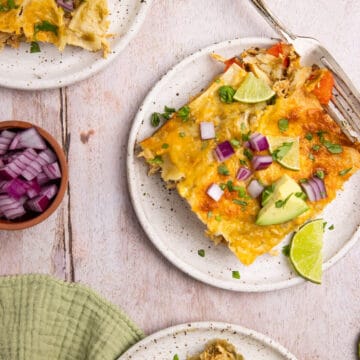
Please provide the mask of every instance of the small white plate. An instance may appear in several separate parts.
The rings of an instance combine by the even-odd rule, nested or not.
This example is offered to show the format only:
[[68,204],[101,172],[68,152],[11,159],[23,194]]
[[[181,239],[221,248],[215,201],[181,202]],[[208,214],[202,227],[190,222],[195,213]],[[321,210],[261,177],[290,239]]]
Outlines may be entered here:
[[178,355],[179,360],[186,360],[187,356],[192,356],[202,352],[207,342],[216,339],[223,339],[228,341],[236,347],[238,353],[242,354],[245,360],[296,360],[296,357],[282,346],[266,336],[252,330],[236,325],[217,322],[201,322],[178,325],[158,332],[148,337],[136,344],[117,360],[172,360],[175,355]]
[[[146,98],[135,118],[129,139],[127,160],[129,189],[133,204],[140,222],[150,239],[166,258],[186,273],[201,281],[217,287],[237,291],[267,291],[289,287],[305,281],[293,271],[288,259],[281,252],[283,245],[289,242],[289,236],[278,246],[279,256],[262,255],[249,267],[242,265],[226,246],[216,246],[204,235],[205,227],[191,211],[186,202],[174,191],[167,190],[159,176],[148,176],[145,161],[136,157],[135,151],[136,143],[151,135],[155,131],[150,122],[150,117],[153,112],[161,112],[165,105],[178,108],[188,102],[190,97],[195,95],[208,86],[212,79],[223,70],[223,65],[216,63],[209,55],[214,52],[229,58],[239,54],[245,49],[252,46],[267,47],[274,43],[274,40],[261,38],[246,38],[223,42],[202,50],[188,57],[172,69],[159,81]],[[323,270],[327,269],[344,255],[352,246],[359,237],[360,211],[360,171],[345,184],[344,191],[339,192],[336,199],[327,206],[322,216],[329,225],[334,224],[335,230],[325,232],[323,253],[324,257]],[[242,276],[240,280],[232,278],[232,270],[238,270]],[[303,59],[303,64],[312,64],[311,55]],[[199,249],[205,249],[206,257],[200,257],[197,253]]]
[[13,49],[7,46],[0,54],[0,86],[11,88],[28,90],[45,89],[63,87],[85,79],[99,71],[109,64],[123,50],[139,29],[145,17],[146,11],[151,5],[152,0],[108,0],[109,9],[111,13],[109,19],[111,23],[109,33],[114,34],[114,38],[110,38],[111,51],[106,59],[102,58],[102,52],[93,53],[77,47],[67,46],[63,53],[60,53],[56,47],[50,44],[40,44],[41,48],[41,53],[30,54],[30,44],[26,43],[22,43],[18,49]]

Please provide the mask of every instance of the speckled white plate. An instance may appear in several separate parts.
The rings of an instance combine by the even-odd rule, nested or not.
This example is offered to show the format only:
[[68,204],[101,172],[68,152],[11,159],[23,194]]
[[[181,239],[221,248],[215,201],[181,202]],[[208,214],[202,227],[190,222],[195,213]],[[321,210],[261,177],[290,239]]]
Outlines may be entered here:
[[[189,97],[197,94],[208,85],[215,75],[223,71],[223,66],[210,58],[209,54],[215,52],[229,58],[240,53],[246,48],[251,46],[268,47],[274,42],[270,39],[248,38],[223,42],[202,50],[188,57],[172,69],[159,81],[146,98],[135,118],[130,135],[128,147],[128,178],[130,193],[139,220],[150,239],[166,258],[186,273],[201,281],[221,288],[238,291],[267,291],[289,287],[304,281],[293,270],[288,260],[281,252],[283,246],[289,242],[289,236],[275,248],[279,250],[279,256],[262,255],[249,267],[242,265],[226,246],[215,246],[204,234],[205,227],[191,211],[187,203],[178,196],[177,192],[167,190],[159,175],[147,176],[148,167],[143,160],[136,157],[135,150],[137,142],[151,135],[155,131],[150,122],[150,117],[153,112],[162,111],[165,105],[178,108],[189,101]],[[335,228],[332,232],[327,230],[324,237],[324,270],[328,269],[348,251],[359,237],[360,211],[360,171],[345,184],[344,191],[339,192],[338,197],[324,210],[323,217],[329,225],[334,224]],[[238,270],[242,276],[240,280],[232,278],[232,270]],[[311,56],[303,58],[303,63],[313,64]],[[198,254],[198,249],[205,249],[206,255],[202,258]]]
[[136,344],[117,360],[172,360],[175,355],[178,355],[179,360],[186,360],[187,356],[195,355],[204,350],[204,346],[210,341],[214,339],[223,339],[228,341],[234,345],[239,353],[243,355],[245,360],[296,360],[296,357],[282,346],[276,342],[264,335],[254,331],[237,325],[218,322],[201,322],[178,325],[158,332],[148,337]]
[[110,39],[111,52],[106,59],[102,58],[101,52],[96,53],[92,53],[77,47],[67,46],[64,52],[60,53],[57,48],[49,44],[41,44],[41,52],[33,54],[29,52],[30,45],[26,43],[21,44],[18,50],[7,47],[0,53],[0,86],[12,88],[29,90],[54,88],[66,86],[82,80],[94,74],[102,69],[109,64],[126,46],[139,29],[145,17],[146,11],[151,4],[152,0],[108,0],[109,9],[111,13],[109,17],[111,24],[109,33],[114,34],[114,38]]

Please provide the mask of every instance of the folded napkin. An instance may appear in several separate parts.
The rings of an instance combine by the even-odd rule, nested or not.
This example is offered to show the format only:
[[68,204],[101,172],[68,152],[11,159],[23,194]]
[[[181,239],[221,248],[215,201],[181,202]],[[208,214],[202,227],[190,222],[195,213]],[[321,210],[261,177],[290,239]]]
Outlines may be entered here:
[[143,333],[129,319],[124,313],[88,288],[79,284],[62,282],[45,275],[25,275],[0,277],[0,360],[56,360],[60,359],[73,360],[111,360],[115,359],[131,346],[143,337]]

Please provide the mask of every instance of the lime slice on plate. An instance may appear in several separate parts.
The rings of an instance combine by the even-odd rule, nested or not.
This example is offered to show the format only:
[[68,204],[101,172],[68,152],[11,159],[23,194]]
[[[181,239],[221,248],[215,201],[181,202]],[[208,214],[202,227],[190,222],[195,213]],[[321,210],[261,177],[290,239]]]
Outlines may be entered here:
[[276,94],[263,80],[256,77],[253,73],[249,72],[246,76],[244,80],[236,92],[233,98],[234,99],[240,102],[247,103],[256,103],[268,100]]
[[293,143],[290,149],[282,159],[277,159],[277,162],[287,169],[293,170],[297,171],[300,170],[300,164],[299,137],[294,137],[272,136],[267,136],[269,144],[269,150],[272,155],[280,147],[285,143]]
[[322,275],[322,259],[323,231],[323,219],[317,219],[306,223],[293,236],[290,248],[290,260],[300,276],[312,282],[320,284]]

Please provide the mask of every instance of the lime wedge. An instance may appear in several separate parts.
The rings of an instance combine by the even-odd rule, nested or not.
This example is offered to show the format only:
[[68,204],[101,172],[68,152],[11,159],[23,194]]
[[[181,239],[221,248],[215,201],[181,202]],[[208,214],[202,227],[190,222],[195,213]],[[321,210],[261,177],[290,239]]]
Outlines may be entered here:
[[300,276],[312,282],[320,284],[322,275],[322,255],[323,233],[323,219],[317,219],[309,222],[302,226],[293,236],[290,248],[290,259],[294,267]]
[[249,72],[246,76],[244,80],[236,92],[233,98],[234,99],[240,102],[247,103],[256,103],[268,100],[276,94],[263,80],[256,77],[253,73]]
[[300,170],[300,160],[299,141],[299,137],[294,137],[272,136],[267,136],[269,144],[269,150],[272,155],[280,147],[285,143],[293,143],[290,149],[282,159],[277,159],[277,162],[287,169],[293,170],[297,171]]

